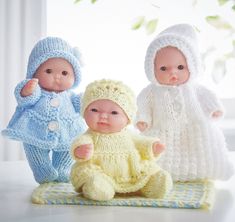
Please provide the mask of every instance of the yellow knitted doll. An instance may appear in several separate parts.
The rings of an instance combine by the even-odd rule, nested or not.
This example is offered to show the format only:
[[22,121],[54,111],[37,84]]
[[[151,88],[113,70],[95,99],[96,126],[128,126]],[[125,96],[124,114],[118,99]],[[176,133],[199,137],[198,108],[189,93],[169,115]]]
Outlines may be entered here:
[[172,186],[172,180],[170,174],[157,166],[155,160],[164,149],[164,145],[160,143],[158,139],[147,137],[132,133],[127,129],[127,125],[133,121],[136,111],[136,106],[134,94],[127,86],[120,82],[109,80],[99,80],[88,85],[84,94],[82,102],[82,113],[89,128],[86,133],[76,138],[72,145],[71,153],[76,162],[72,167],[71,176],[71,181],[77,192],[82,192],[86,198],[99,201],[112,199],[116,193],[124,193],[126,194],[138,191],[142,196],[152,198],[161,198],[171,190]]

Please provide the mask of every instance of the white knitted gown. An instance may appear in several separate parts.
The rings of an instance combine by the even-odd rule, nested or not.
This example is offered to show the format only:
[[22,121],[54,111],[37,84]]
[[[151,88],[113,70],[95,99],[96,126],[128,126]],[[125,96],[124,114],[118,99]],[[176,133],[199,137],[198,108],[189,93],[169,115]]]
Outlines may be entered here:
[[[187,24],[179,24],[170,27],[159,34],[151,43],[148,48],[145,59],[145,71],[148,79],[151,83],[141,92],[137,99],[138,109],[136,122],[143,121],[147,123],[149,127],[144,133],[145,135],[156,136],[167,146],[158,162],[159,165],[170,173],[175,181],[185,181],[203,179],[217,179],[226,180],[233,174],[234,170],[232,165],[229,161],[224,135],[217,125],[215,120],[211,116],[214,111],[224,111],[220,102],[213,93],[196,82],[197,76],[201,75],[200,62],[200,54],[198,50],[197,38],[196,33],[193,27]],[[186,83],[177,86],[161,85],[156,79],[154,65],[155,57],[158,50],[166,46],[176,47],[182,52],[186,59],[190,75]]]
[[215,110],[221,110],[221,106],[219,102],[213,94],[205,88],[201,86],[189,84],[184,84],[177,87],[158,86],[151,84],[142,91],[138,98],[138,108],[139,108],[137,120],[147,122],[150,127],[143,133],[146,135],[159,137],[162,143],[166,143],[166,149],[158,161],[159,165],[170,173],[175,181],[184,181],[200,179],[228,179],[233,173],[233,169],[231,164],[228,160],[227,151],[223,134],[211,117],[211,112]]

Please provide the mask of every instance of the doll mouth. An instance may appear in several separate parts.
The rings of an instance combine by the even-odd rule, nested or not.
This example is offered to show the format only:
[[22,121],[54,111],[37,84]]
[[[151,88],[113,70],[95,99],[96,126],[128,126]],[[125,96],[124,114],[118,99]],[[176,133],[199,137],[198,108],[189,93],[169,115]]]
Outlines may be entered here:
[[97,124],[100,126],[109,126],[109,124],[105,122],[98,122]]
[[171,77],[170,80],[171,83],[174,83],[178,81],[178,78],[174,76],[175,77]]

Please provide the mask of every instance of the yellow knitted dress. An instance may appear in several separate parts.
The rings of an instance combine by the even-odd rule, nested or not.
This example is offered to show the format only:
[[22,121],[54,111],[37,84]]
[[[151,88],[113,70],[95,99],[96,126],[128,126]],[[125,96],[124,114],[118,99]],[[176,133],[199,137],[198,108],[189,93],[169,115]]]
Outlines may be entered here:
[[[115,193],[126,193],[138,191],[142,191],[143,196],[158,198],[164,196],[172,187],[172,181],[170,175],[165,171],[156,165],[156,157],[154,157],[152,150],[152,145],[156,140],[156,139],[133,134],[125,128],[120,132],[108,134],[102,134],[89,130],[84,134],[76,139],[73,144],[71,149],[73,158],[77,161],[72,167],[71,176],[71,181],[77,192],[83,191],[88,198],[98,200],[104,200],[111,199]],[[94,148],[92,157],[88,160],[77,159],[74,155],[74,149],[83,144],[93,144]]]

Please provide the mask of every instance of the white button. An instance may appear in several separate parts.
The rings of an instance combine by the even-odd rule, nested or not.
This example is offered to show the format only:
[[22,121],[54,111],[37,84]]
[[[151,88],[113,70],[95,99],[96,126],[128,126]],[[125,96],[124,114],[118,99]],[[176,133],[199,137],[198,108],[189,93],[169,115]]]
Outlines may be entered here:
[[49,121],[48,128],[50,131],[54,131],[58,129],[59,127],[59,123],[56,121],[51,121],[50,123]]
[[54,107],[58,107],[60,104],[60,102],[58,98],[54,98],[50,100],[50,105]]

